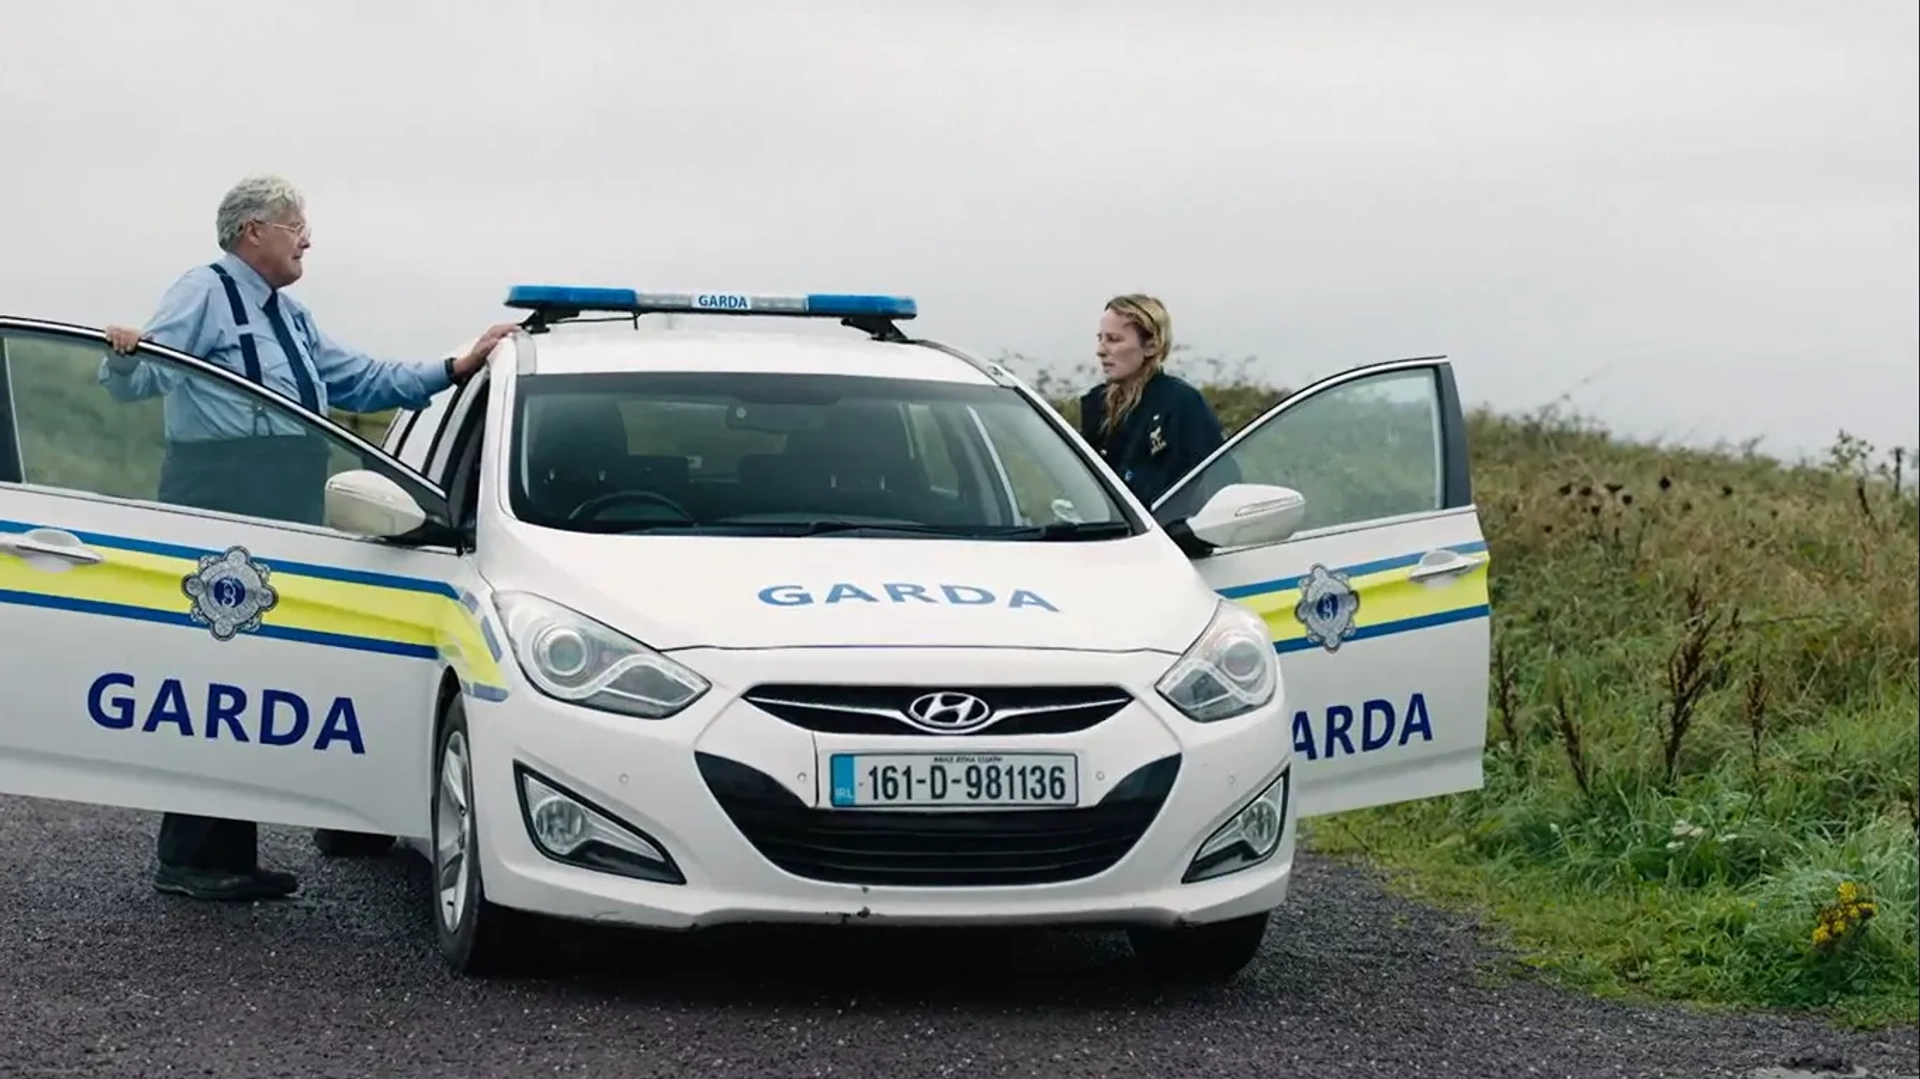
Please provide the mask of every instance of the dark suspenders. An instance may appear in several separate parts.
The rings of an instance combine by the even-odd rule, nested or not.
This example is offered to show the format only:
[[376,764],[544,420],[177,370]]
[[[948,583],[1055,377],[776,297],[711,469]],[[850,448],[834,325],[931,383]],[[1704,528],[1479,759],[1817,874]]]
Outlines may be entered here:
[[[249,324],[244,303],[236,283],[224,267],[216,263],[209,265],[222,282],[239,335],[246,378],[262,388],[266,388],[252,329]],[[256,401],[253,406],[253,431],[256,436],[262,434],[262,425],[268,416],[264,406]],[[297,362],[297,358],[290,358],[290,362]]]
[[[249,323],[243,300],[236,283],[228,271],[217,262],[209,266],[221,280],[239,336],[246,378],[266,389],[253,330]],[[299,390],[298,401],[310,411],[320,412],[319,401],[314,382],[275,303],[277,296],[269,301],[266,311]],[[264,410],[256,404],[255,411],[256,434]]]
[[[252,329],[249,325],[244,304],[236,283],[225,268],[216,263],[209,266],[221,279],[240,338],[246,377],[251,381],[265,388],[264,380]],[[290,358],[290,362],[296,362],[296,358]]]

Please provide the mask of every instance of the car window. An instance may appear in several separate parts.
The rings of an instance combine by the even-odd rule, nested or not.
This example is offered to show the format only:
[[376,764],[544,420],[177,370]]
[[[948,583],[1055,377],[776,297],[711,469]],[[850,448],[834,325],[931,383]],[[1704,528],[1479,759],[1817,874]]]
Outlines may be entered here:
[[[377,466],[352,444],[274,404],[275,397],[252,395],[196,369],[147,352],[121,357],[96,342],[20,331],[0,331],[20,473],[3,479],[87,494],[215,510],[276,521],[324,524],[324,483],[334,473]],[[110,357],[127,371],[102,382],[102,363]]]
[[1440,392],[1433,368],[1385,372],[1332,386],[1277,413],[1214,461],[1156,514],[1164,521],[1192,514],[1208,494],[1231,482],[1274,484],[1296,489],[1306,497],[1301,532],[1441,509],[1443,468]]
[[1024,437],[1024,422],[1018,415],[1002,410],[981,413],[979,419],[1000,466],[1005,471],[1023,517],[1029,521],[1041,522],[1082,519],[1077,496],[1084,498],[1084,488],[1078,481],[1078,470],[1061,467],[1060,455],[1071,456],[1071,451],[1058,439],[1038,440]]
[[430,458],[454,401],[463,391],[463,387],[449,387],[434,395],[422,409],[396,412],[383,428],[382,446],[385,451],[407,466],[425,475]]
[[[786,433],[728,427],[729,402],[718,400],[671,400],[624,395],[615,401],[625,438],[624,452],[631,457],[683,458],[690,479],[696,477],[706,481],[738,479],[743,460],[784,453],[788,442]],[[556,402],[563,411],[570,402]]]
[[448,494],[450,519],[460,528],[473,529],[477,520],[481,474],[480,463],[488,414],[489,386],[485,380],[469,385],[472,400],[464,404],[461,415],[447,422],[443,440],[446,446],[446,458],[438,476],[432,477]]
[[396,423],[411,414],[401,410],[391,409],[376,413],[354,413],[339,409],[331,409],[328,416],[335,424],[373,445],[383,446]]
[[512,431],[512,510],[521,518],[540,525],[583,531],[683,530],[793,532],[796,524],[824,521],[901,525],[965,531],[1054,523],[1126,521],[1122,511],[1088,464],[1024,397],[1002,387],[854,376],[733,373],[624,373],[596,375],[535,375],[519,380]]
[[950,431],[940,426],[939,419],[930,405],[915,401],[905,407],[912,437],[911,450],[931,488],[958,497],[961,488],[959,470],[953,459],[950,443],[955,438]]

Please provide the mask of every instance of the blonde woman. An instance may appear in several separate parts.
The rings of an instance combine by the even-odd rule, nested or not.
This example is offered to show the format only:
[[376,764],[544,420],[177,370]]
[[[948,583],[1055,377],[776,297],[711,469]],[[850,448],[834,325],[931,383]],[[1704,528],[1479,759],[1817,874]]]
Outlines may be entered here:
[[1142,501],[1149,505],[1222,443],[1225,437],[1222,425],[1201,393],[1193,386],[1163,369],[1172,347],[1171,320],[1164,305],[1154,297],[1129,293],[1108,301],[1099,320],[1096,352],[1105,382],[1082,395],[1080,428],[1083,436]]

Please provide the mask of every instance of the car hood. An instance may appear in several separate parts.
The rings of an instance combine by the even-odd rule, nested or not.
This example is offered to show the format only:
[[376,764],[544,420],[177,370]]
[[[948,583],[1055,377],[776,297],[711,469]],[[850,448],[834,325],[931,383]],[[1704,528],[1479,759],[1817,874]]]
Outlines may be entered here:
[[1047,648],[1114,651],[1155,650],[1178,655],[1205,629],[1217,601],[1176,546],[1158,534],[1091,542],[1022,542],[834,537],[774,538],[603,535],[568,533],[521,526],[499,530],[480,545],[482,575],[493,589],[530,591],[586,614],[663,651],[695,647],[916,646]]

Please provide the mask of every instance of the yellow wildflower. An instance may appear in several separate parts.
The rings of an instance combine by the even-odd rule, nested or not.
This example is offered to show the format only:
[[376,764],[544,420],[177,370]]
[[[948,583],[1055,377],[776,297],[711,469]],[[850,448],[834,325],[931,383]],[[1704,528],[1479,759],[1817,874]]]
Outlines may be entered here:
[[1864,889],[1853,881],[1843,881],[1835,889],[1836,902],[1825,905],[1817,912],[1816,923],[1811,936],[1813,945],[1818,949],[1825,949],[1836,945],[1843,939],[1851,935],[1862,925],[1877,914],[1877,906],[1871,899],[1865,898]]

